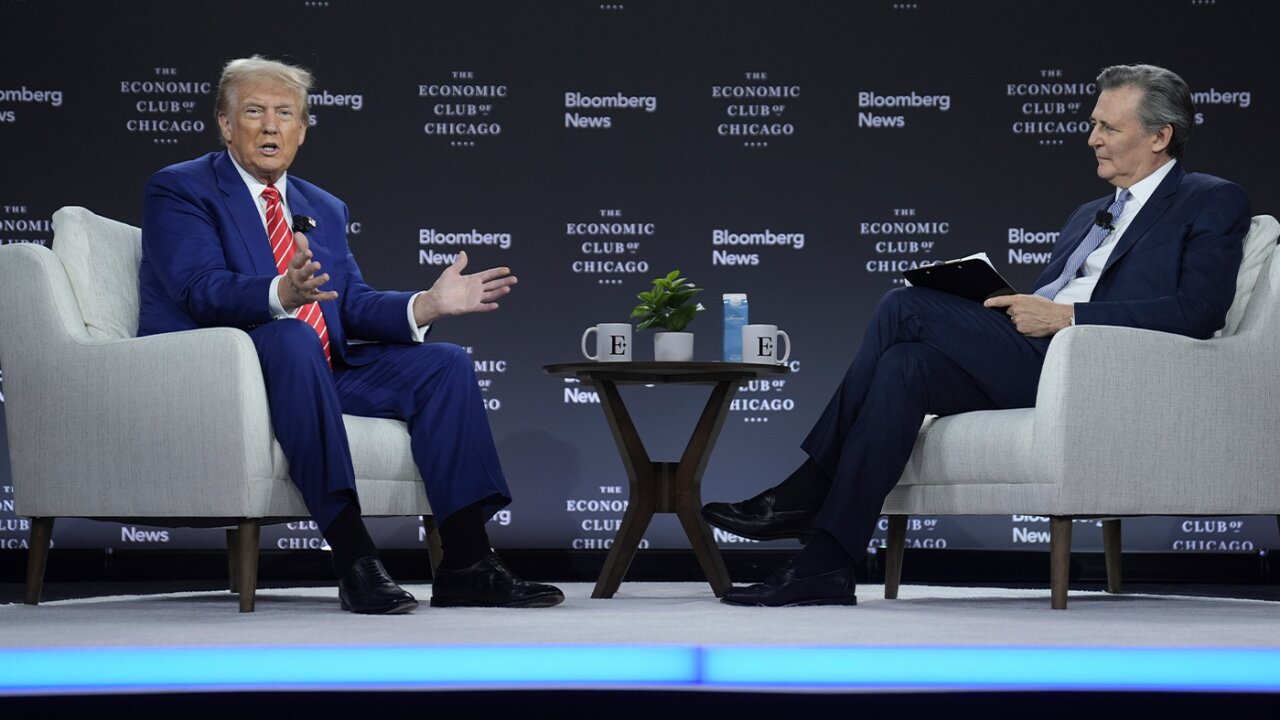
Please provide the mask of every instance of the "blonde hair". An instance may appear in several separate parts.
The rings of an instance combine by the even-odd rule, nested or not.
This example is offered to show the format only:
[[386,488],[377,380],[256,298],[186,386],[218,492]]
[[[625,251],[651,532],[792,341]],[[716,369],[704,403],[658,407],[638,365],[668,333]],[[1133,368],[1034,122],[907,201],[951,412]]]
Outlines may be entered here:
[[304,68],[265,58],[257,54],[247,58],[233,59],[224,66],[218,86],[214,118],[228,112],[234,103],[236,90],[246,82],[258,79],[266,79],[276,81],[298,94],[303,119],[309,115],[308,95],[313,83],[313,74]]

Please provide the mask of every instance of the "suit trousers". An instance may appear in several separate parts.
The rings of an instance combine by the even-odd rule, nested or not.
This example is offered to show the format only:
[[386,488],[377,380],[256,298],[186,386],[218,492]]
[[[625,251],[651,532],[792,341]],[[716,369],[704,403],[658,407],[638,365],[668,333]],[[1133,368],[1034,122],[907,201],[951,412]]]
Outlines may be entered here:
[[459,509],[483,501],[486,518],[511,500],[491,432],[471,359],[462,348],[448,343],[410,344],[386,347],[380,355],[362,366],[327,365],[317,335],[306,322],[284,318],[250,330],[263,371],[273,427],[289,465],[289,474],[323,532],[349,502],[358,502],[354,472],[342,414],[400,419],[407,423],[411,439],[411,449],[435,517],[442,522]]
[[1018,332],[1005,312],[929,288],[898,288],[886,294],[876,308],[862,344],[831,401],[801,446],[833,482],[814,525],[834,536],[849,555],[858,560],[865,556],[886,496],[898,482],[909,459],[923,419],[929,414],[945,415],[976,410],[1034,406],[1039,377],[1050,338],[1029,338]]

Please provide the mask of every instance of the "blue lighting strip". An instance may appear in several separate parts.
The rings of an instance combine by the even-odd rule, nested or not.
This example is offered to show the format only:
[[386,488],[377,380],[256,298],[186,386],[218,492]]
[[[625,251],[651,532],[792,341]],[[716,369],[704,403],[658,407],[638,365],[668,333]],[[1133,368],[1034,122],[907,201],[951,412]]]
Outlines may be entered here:
[[708,685],[756,687],[880,688],[904,687],[937,689],[1026,690],[1102,690],[1280,692],[1280,649],[1149,648],[871,647],[737,647],[706,650],[702,678]]
[[1280,693],[1280,649],[861,647],[741,647],[555,645],[547,646],[355,646],[0,649],[0,695],[68,693],[341,689],[368,690],[399,688],[579,688],[796,689],[859,690],[901,688],[969,690],[1116,690],[1254,692]]

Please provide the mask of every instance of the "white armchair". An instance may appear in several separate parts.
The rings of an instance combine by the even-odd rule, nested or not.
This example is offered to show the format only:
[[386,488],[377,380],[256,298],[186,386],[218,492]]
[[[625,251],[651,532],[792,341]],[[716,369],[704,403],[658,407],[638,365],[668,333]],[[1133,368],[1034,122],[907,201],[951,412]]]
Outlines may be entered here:
[[1120,591],[1120,516],[1280,515],[1280,445],[1275,439],[1280,392],[1273,365],[1280,354],[1280,263],[1272,260],[1280,226],[1271,216],[1256,216],[1251,224],[1233,306],[1220,336],[1206,341],[1133,328],[1076,325],[1054,337],[1046,358],[1034,408],[964,413],[925,421],[905,473],[882,507],[889,518],[885,594],[891,600],[898,595],[907,515],[1027,514],[1050,517],[1051,606],[1066,608],[1072,518],[1102,518],[1109,591]]
[[[214,328],[138,338],[140,230],[70,206],[54,213],[54,246],[14,245],[0,247],[0,366],[4,371],[7,425],[16,513],[32,518],[25,601],[38,604],[55,517],[110,519],[164,526],[233,527],[228,533],[231,589],[239,594],[241,612],[253,611],[260,524],[309,516],[300,494],[288,479],[286,462],[272,432],[263,381],[253,343],[245,332],[230,328]],[[405,423],[393,420],[345,416],[363,513],[367,516],[422,515],[434,540],[426,494],[412,458]],[[438,543],[433,543],[432,558],[438,558]]]

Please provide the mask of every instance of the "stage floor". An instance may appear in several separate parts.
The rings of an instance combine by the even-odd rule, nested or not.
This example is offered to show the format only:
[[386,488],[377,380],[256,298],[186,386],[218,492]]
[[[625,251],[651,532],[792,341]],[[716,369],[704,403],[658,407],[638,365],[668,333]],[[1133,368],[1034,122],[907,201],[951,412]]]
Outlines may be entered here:
[[883,600],[881,585],[860,586],[858,607],[764,609],[726,606],[716,600],[705,583],[626,582],[613,600],[590,599],[590,583],[563,583],[567,600],[557,608],[530,610],[429,608],[430,585],[406,585],[424,603],[411,615],[370,618],[341,612],[331,586],[261,590],[254,614],[239,614],[235,597],[224,590],[55,599],[38,606],[0,604],[0,694],[365,690],[560,689],[869,692],[900,691],[1090,691],[1280,693],[1280,604],[1266,600],[1136,593],[1119,595],[1075,590],[1066,611],[1050,611],[1048,590],[903,585],[900,600]]

